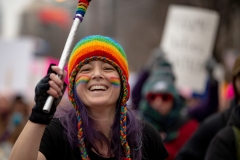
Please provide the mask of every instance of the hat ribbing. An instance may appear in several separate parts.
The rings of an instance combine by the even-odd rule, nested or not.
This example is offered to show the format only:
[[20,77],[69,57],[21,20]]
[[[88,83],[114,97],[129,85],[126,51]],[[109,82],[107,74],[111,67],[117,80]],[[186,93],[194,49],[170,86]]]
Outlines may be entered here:
[[130,90],[128,82],[129,74],[127,59],[126,55],[123,49],[120,44],[119,44],[111,38],[98,35],[90,36],[84,38],[76,44],[69,58],[68,67],[68,76],[69,82],[68,93],[69,99],[73,105],[76,111],[78,118],[78,134],[79,148],[81,153],[82,159],[88,159],[84,142],[84,138],[83,136],[84,132],[82,128],[82,124],[81,115],[79,110],[74,99],[74,92],[73,94],[75,79],[76,75],[81,67],[88,62],[96,60],[100,60],[109,63],[114,66],[117,70],[120,76],[122,85],[122,93],[123,95],[121,101],[120,132],[120,137],[121,143],[124,149],[125,156],[130,159],[130,149],[128,143],[126,139],[126,103],[129,97]]
[[123,49],[117,42],[110,38],[97,35],[95,36],[90,36],[86,37],[79,42],[77,44],[74,48],[70,56],[68,69],[70,74],[73,69],[76,65],[77,64],[82,61],[93,56],[99,56],[108,58],[118,64],[118,65],[123,71],[127,79],[128,79],[129,76],[127,59],[126,55]]

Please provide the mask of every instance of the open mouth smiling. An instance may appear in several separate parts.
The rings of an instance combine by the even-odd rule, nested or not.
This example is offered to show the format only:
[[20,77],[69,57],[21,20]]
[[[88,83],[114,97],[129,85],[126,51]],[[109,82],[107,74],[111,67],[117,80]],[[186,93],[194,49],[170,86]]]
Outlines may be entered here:
[[109,88],[108,87],[101,85],[96,85],[92,86],[88,89],[93,92],[96,91],[105,91]]

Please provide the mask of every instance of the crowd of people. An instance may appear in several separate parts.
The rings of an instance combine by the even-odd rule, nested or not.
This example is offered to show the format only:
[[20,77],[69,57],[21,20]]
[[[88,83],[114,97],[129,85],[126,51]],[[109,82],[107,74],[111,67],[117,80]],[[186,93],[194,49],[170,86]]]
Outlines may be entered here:
[[18,137],[25,125],[28,119],[30,113],[29,112],[30,107],[29,105],[24,98],[24,96],[19,94],[6,96],[6,94],[2,94],[1,96],[0,94],[0,159],[5,160],[7,160],[13,146]]
[[[86,160],[91,159],[98,160],[151,160],[155,159],[178,160],[213,160],[240,159],[240,124],[239,120],[240,116],[239,100],[240,90],[240,55],[236,60],[232,68],[231,75],[233,90],[234,95],[229,106],[225,106],[226,110],[219,110],[220,100],[219,83],[212,73],[214,65],[211,60],[207,63],[206,68],[208,79],[203,97],[198,96],[185,97],[176,86],[176,76],[173,71],[172,64],[167,60],[166,55],[160,48],[153,49],[148,59],[139,72],[134,84],[129,84],[130,71],[126,53],[120,44],[110,37],[98,35],[91,35],[83,38],[76,44],[69,58],[67,72],[62,70],[57,65],[50,65],[45,77],[40,80],[35,89],[34,107],[25,101],[24,95],[17,94],[11,97],[0,94],[0,159],[23,160],[79,159]],[[49,95],[53,96],[54,100],[49,113],[43,112],[43,107]],[[65,78],[69,80],[65,84]]]

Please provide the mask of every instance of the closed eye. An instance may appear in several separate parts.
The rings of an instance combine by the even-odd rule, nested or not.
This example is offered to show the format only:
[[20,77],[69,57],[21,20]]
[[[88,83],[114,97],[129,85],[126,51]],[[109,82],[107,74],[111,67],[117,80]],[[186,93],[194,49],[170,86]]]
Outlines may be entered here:
[[105,67],[104,70],[116,70],[112,67]]
[[89,71],[91,69],[85,69],[81,70],[81,72],[85,71]]
[[87,72],[91,70],[91,67],[82,67],[79,71],[80,73],[85,72]]

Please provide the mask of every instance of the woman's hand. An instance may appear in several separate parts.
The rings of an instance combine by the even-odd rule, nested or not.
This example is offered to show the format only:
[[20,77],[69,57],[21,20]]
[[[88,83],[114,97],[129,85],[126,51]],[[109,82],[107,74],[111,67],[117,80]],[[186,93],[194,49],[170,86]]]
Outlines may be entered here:
[[49,90],[47,92],[48,94],[53,96],[54,98],[58,98],[62,96],[63,94],[62,90],[64,89],[64,83],[63,79],[64,80],[66,76],[66,72],[65,70],[63,71],[57,66],[51,66],[51,71],[52,69],[53,73],[50,73],[49,77],[50,79],[48,83],[49,83]]
[[[36,86],[35,91],[35,97],[34,99],[36,103],[32,110],[32,112],[29,118],[30,122],[41,124],[45,124],[45,125],[49,124],[56,110],[56,108],[60,102],[63,94],[67,85],[63,82],[66,76],[66,71],[63,71],[57,66],[50,65],[48,70],[48,74],[42,79],[40,81]],[[43,107],[49,95],[53,96],[54,100],[52,104],[50,112],[48,113],[43,112]]]

